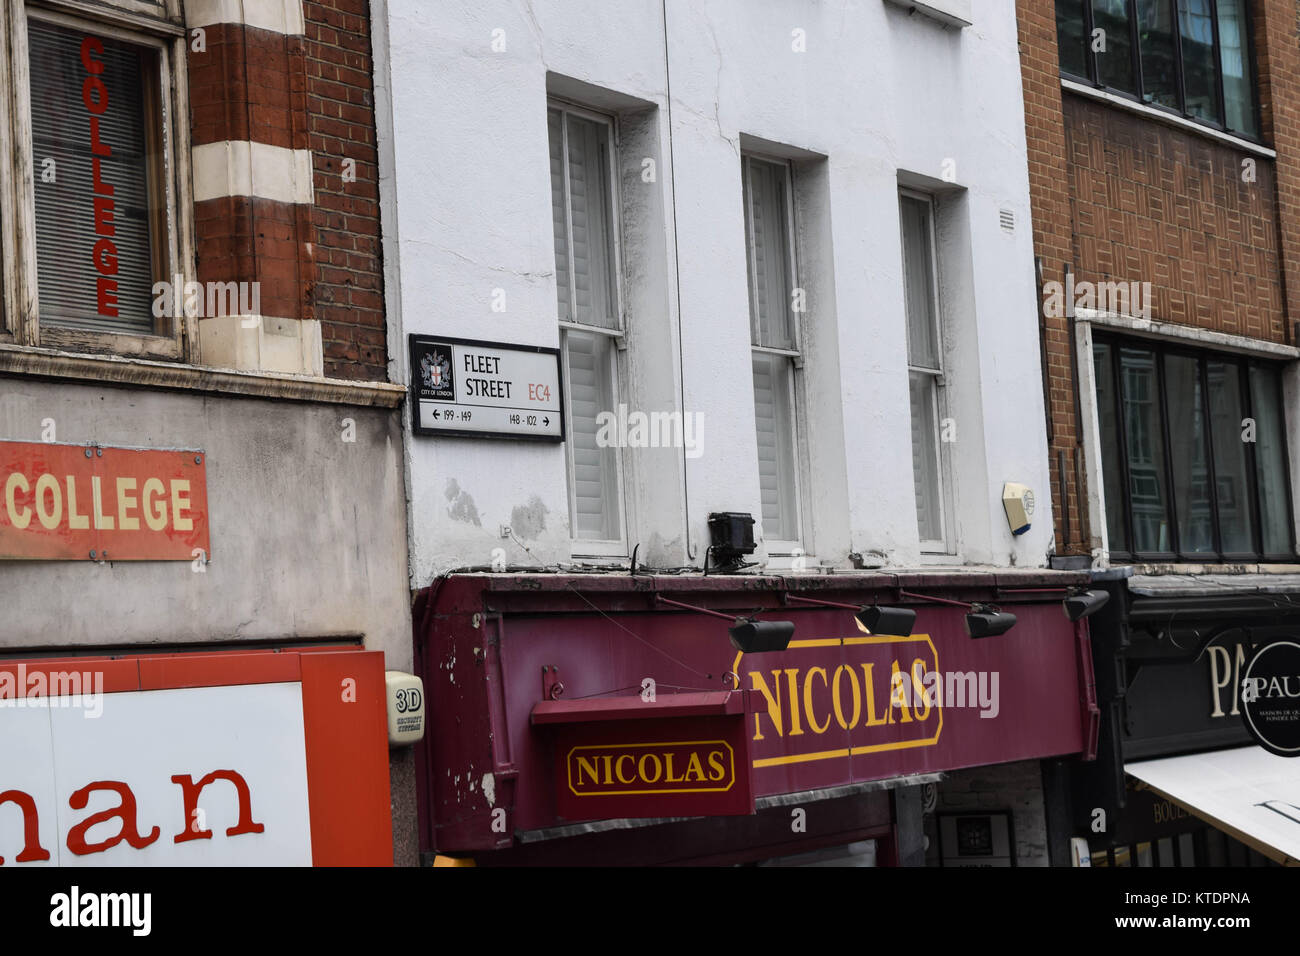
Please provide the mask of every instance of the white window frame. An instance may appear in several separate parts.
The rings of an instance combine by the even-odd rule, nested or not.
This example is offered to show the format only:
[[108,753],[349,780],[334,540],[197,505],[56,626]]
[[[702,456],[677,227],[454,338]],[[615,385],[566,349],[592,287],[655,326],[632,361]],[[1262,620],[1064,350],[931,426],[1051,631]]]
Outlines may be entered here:
[[624,400],[626,339],[621,251],[622,240],[621,199],[617,167],[618,129],[615,117],[588,109],[558,97],[547,97],[547,111],[558,110],[561,115],[562,166],[564,173],[564,199],[567,241],[572,244],[573,231],[568,154],[568,115],[604,125],[608,135],[609,224],[612,261],[615,328],[580,323],[572,318],[572,306],[576,299],[576,272],[572,250],[567,251],[571,313],[570,320],[558,320],[565,400],[566,433],[569,437],[565,443],[567,496],[569,505],[571,553],[574,558],[628,558],[630,532],[626,490],[624,449],[614,448],[615,474],[614,510],[619,520],[620,536],[613,539],[587,539],[576,536],[577,511],[571,404],[572,391],[566,335],[570,330],[607,337],[613,346],[608,372],[615,406]]
[[159,66],[158,136],[163,152],[163,186],[166,264],[160,271],[170,281],[179,274],[184,282],[195,278],[193,205],[189,179],[190,155],[185,31],[175,2],[144,6],[124,0],[91,9],[86,5],[11,0],[0,20],[0,77],[9,78],[8,92],[0,92],[0,128],[9,133],[16,148],[0,159],[0,186],[3,190],[3,314],[0,321],[0,341],[72,352],[104,352],[126,357],[188,361],[196,359],[197,326],[194,317],[170,318],[170,333],[147,335],[80,329],[41,329],[39,319],[39,286],[35,226],[35,176],[27,25],[30,19],[93,32],[157,50]]
[[793,310],[787,301],[786,308],[791,310],[792,349],[761,345],[761,325],[759,320],[757,275],[751,265],[754,260],[753,188],[750,167],[754,161],[780,167],[784,172],[785,214],[788,259],[787,263],[788,287],[791,294],[800,288],[793,164],[787,159],[749,150],[742,152],[742,191],[747,252],[746,262],[750,323],[750,372],[752,392],[752,365],[754,355],[781,356],[787,358],[785,390],[789,403],[791,461],[791,518],[798,533],[794,538],[768,538],[765,529],[764,536],[769,557],[788,558],[805,555],[804,541],[807,536],[802,491],[806,481],[802,464],[807,458],[802,453],[803,383],[802,326],[801,313]]
[[[912,365],[909,339],[907,349],[909,421],[911,416],[910,400],[911,380],[914,374],[924,375],[931,380],[934,412],[932,435],[937,466],[941,512],[939,519],[941,533],[938,539],[921,539],[918,520],[918,542],[922,555],[954,556],[957,552],[954,529],[953,488],[951,456],[946,443],[942,441],[942,423],[949,415],[949,391],[946,373],[946,341],[944,333],[944,307],[940,276],[941,267],[937,237],[938,205],[933,195],[912,189],[900,188],[900,244],[905,257],[907,249],[901,214],[902,199],[906,198],[925,203],[928,209],[928,242],[932,267],[930,278],[938,368]],[[910,321],[904,314],[905,335],[910,336]]]

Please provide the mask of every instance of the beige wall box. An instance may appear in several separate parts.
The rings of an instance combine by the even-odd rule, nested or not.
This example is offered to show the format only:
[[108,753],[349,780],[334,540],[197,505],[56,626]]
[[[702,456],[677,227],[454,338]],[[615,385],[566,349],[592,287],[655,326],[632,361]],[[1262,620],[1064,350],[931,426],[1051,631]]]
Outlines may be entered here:
[[1003,503],[1009,525],[1013,535],[1021,535],[1030,529],[1035,506],[1035,499],[1032,490],[1026,485],[1008,482],[1003,487]]
[[388,737],[390,746],[404,746],[413,744],[423,738],[425,725],[425,709],[423,685],[419,677],[401,671],[386,671]]

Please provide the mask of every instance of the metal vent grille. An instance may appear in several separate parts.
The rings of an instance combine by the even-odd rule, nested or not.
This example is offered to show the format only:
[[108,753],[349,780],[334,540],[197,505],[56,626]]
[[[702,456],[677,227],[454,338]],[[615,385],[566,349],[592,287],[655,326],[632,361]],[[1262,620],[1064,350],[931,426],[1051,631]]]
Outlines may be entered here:
[[1015,230],[1015,216],[1013,211],[1009,209],[1001,209],[999,215],[1000,225],[1003,230],[1012,234]]

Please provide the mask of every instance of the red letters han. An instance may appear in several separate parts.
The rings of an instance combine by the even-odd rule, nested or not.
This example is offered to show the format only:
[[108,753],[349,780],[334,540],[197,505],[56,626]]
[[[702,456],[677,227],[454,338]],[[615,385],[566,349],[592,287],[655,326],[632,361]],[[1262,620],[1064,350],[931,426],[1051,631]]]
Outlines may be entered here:
[[[91,814],[69,829],[66,846],[73,854],[82,855],[103,852],[124,841],[134,849],[143,849],[158,840],[161,830],[155,825],[144,836],[138,830],[136,797],[128,785],[120,781],[95,781],[74,792],[69,798],[69,806],[74,810],[83,810],[88,805],[90,792],[101,790],[116,793],[120,801],[116,807]],[[195,782],[191,775],[172,775],[171,781],[181,787],[184,824],[180,832],[173,837],[174,844],[199,839],[212,839],[213,831],[205,828],[198,807],[199,794],[211,783],[222,779],[234,786],[237,795],[238,811],[236,825],[225,830],[226,836],[264,832],[265,826],[252,819],[250,788],[242,775],[232,770],[214,770]],[[24,791],[12,789],[0,793],[0,804],[13,803],[22,811],[24,848],[15,858],[15,863],[49,861],[51,853],[40,845],[38,809],[32,796]],[[117,834],[95,843],[88,842],[87,835],[91,828],[116,818],[122,822]],[[0,855],[0,866],[5,858]]]
[[117,317],[117,280],[113,278],[118,272],[117,248],[111,237],[115,236],[113,185],[102,181],[101,158],[111,156],[111,146],[100,139],[100,116],[108,109],[109,91],[100,76],[105,68],[102,59],[93,59],[92,54],[103,55],[103,43],[97,38],[89,36],[83,39],[80,49],[81,62],[87,72],[82,91],[83,104],[88,111],[91,144],[93,221],[95,234],[99,237],[94,245],[92,256],[97,272],[97,313],[107,317]]

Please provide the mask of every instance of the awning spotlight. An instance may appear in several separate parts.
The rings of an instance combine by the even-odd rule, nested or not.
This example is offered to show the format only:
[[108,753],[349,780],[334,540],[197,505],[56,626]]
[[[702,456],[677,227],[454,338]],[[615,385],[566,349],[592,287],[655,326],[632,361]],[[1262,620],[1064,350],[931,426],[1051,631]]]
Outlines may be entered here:
[[965,618],[967,633],[972,638],[982,638],[1002,635],[1015,626],[1017,619],[1014,614],[984,605],[974,605]]
[[916,612],[909,608],[902,608],[873,605],[862,608],[855,616],[858,627],[864,634],[898,636],[910,636],[916,619]]
[[911,609],[876,605],[865,606],[813,599],[790,594],[785,594],[784,601],[838,609],[852,610],[858,627],[863,633],[874,635],[911,636],[917,613]]
[[754,653],[786,650],[794,632],[794,623],[787,621],[763,621],[721,612],[669,599],[656,593],[655,602],[660,603],[733,622],[729,629],[730,641],[735,648],[746,653]]
[[1095,613],[1105,606],[1109,600],[1110,596],[1109,592],[1104,590],[1085,590],[1069,594],[1063,601],[1063,610],[1065,615],[1072,623],[1088,617]]
[[745,653],[756,653],[786,650],[794,633],[794,623],[787,621],[758,621],[750,619],[738,619],[736,624],[729,629],[731,643],[737,649]]

